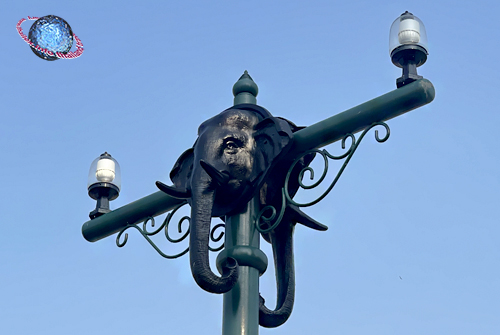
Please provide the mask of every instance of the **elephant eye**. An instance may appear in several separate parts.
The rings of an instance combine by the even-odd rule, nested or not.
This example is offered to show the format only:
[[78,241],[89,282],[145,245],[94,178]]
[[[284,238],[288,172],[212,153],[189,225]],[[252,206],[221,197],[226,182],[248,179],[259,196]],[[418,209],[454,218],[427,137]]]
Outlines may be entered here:
[[226,148],[230,149],[234,149],[238,147],[237,146],[235,142],[233,141],[228,141],[226,144]]
[[243,145],[242,141],[238,139],[233,137],[229,137],[229,138],[224,139],[224,150],[228,150],[230,153],[234,151],[235,151]]

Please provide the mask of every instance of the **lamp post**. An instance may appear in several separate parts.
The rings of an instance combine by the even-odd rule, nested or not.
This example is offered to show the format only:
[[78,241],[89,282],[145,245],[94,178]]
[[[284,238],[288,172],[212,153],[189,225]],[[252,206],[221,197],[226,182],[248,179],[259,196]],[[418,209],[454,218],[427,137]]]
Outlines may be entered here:
[[120,167],[117,161],[109,154],[105,152],[93,161],[89,170],[88,183],[88,191],[89,195],[92,199],[97,200],[96,209],[89,213],[90,218],[93,219],[102,215],[110,212],[109,201],[116,199],[119,195],[121,184],[121,178]]
[[[258,335],[259,324],[264,327],[279,327],[291,316],[294,300],[293,228],[298,223],[319,231],[324,231],[328,228],[302,212],[300,208],[315,205],[331,191],[367,132],[376,126],[385,132],[381,137],[377,129],[374,136],[378,142],[385,142],[391,133],[385,121],[431,102],[435,94],[432,84],[416,74],[416,68],[424,63],[427,57],[427,39],[422,21],[406,11],[392,24],[390,36],[390,52],[393,63],[403,69],[403,76],[397,80],[397,89],[343,112],[307,127],[298,127],[288,120],[275,117],[263,107],[257,105],[258,87],[246,71],[233,87],[234,105],[203,123],[199,128],[197,142],[179,157],[170,174],[173,186],[157,181],[159,191],[110,212],[108,201],[117,197],[120,188],[119,165],[107,152],[92,163],[89,178],[89,195],[97,201],[96,209],[90,213],[91,220],[84,223],[82,233],[86,240],[94,242],[117,232],[116,243],[122,248],[128,241],[127,229],[135,228],[160,255],[166,258],[177,258],[189,252],[190,264],[194,279],[201,288],[209,292],[223,295],[223,335],[243,334]],[[277,300],[275,309],[270,309],[259,294],[259,276],[265,272],[268,264],[267,256],[260,250],[260,236],[272,244],[277,284]],[[309,203],[299,203],[293,198],[298,190],[315,188],[325,180],[329,160],[344,160],[343,164],[324,193]],[[164,231],[169,242],[178,243],[189,238],[189,247],[175,255],[164,253],[150,237]],[[188,203],[191,208],[191,215],[183,217],[177,224],[181,238],[173,239],[168,230],[174,213]],[[309,165],[315,158],[325,162],[323,174],[311,185],[303,184],[304,173],[315,174]],[[343,148],[350,144],[342,155],[335,156],[320,147],[340,140]],[[213,272],[208,261],[209,251],[219,252],[216,263],[220,275]],[[170,211],[162,224],[152,230],[147,226],[155,227],[155,217]],[[223,235],[225,244],[213,249],[208,242],[221,240]],[[225,223],[211,224],[211,217],[221,217]],[[216,236],[216,231],[223,227],[226,231]],[[190,222],[183,233],[184,222]],[[356,132],[362,132],[356,140]]]
[[416,80],[423,78],[417,74],[416,68],[422,65],[426,62],[428,53],[428,45],[425,27],[420,19],[407,11],[393,22],[390,32],[390,53],[393,64],[403,69],[403,76],[397,79],[397,88],[401,87]]

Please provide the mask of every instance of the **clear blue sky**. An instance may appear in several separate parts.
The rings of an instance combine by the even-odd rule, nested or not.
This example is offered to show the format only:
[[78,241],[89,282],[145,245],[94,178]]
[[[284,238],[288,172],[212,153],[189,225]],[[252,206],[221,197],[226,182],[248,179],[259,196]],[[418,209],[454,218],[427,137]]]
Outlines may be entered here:
[[[389,29],[394,19],[408,9],[425,23],[430,47],[428,61],[418,71],[436,87],[435,102],[390,121],[391,138],[381,145],[369,133],[331,194],[308,213],[330,227],[326,233],[298,227],[295,234],[297,283],[295,308],[289,322],[274,330],[261,329],[261,334],[500,334],[500,195],[498,128],[500,123],[497,55],[500,37],[498,1],[251,1],[3,1],[0,28],[0,114],[0,186],[2,197],[0,204],[0,334],[26,335],[133,334],[220,334],[222,297],[201,291],[191,278],[187,257],[172,261],[163,259],[133,230],[125,248],[117,248],[113,237],[91,244],[82,238],[81,227],[96,204],[87,194],[86,183],[90,163],[106,150],[119,161],[122,171],[122,193],[111,205],[114,209],[156,191],[155,180],[168,181],[168,173],[179,155],[194,143],[198,124],[232,105],[232,85],[246,69],[260,87],[258,102],[276,116],[283,116],[300,125],[309,125],[392,90],[401,72],[390,62],[388,46]],[[14,29],[18,19],[51,14],[65,18],[86,49],[79,59],[48,62],[36,57]],[[271,303],[275,294],[273,271],[268,271],[261,279],[261,291]],[[331,145],[331,152],[340,152],[338,143]],[[175,251],[161,239],[163,249]],[[25,22],[22,27],[27,32],[31,23]]]

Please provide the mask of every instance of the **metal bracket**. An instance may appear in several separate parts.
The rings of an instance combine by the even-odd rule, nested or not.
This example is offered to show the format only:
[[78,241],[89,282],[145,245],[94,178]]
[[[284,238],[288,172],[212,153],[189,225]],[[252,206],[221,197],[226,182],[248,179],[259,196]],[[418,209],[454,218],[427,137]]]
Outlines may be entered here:
[[[343,154],[339,156],[332,155],[325,149],[316,149],[307,151],[297,157],[290,167],[287,174],[282,192],[282,205],[277,219],[275,221],[277,209],[270,205],[263,208],[258,215],[255,222],[257,229],[262,233],[267,233],[275,229],[281,221],[287,204],[291,204],[300,207],[308,207],[318,203],[326,197],[336,184],[363,138],[371,129],[377,126],[383,126],[386,132],[385,136],[380,139],[378,130],[375,130],[375,140],[380,143],[386,142],[390,135],[390,128],[385,122],[375,122],[363,131],[357,140],[351,132],[343,136],[341,143],[342,149],[346,149],[346,140],[351,138],[351,144],[348,150]],[[325,192],[316,199],[306,203],[298,203],[290,196],[288,187],[291,174],[295,166],[302,158],[311,153],[316,153],[322,156],[324,161],[324,167],[323,172],[317,181],[310,185],[305,185],[303,181],[306,170],[310,175],[310,180],[314,180],[315,173],[313,168],[309,166],[304,167],[300,172],[298,178],[298,182],[301,188],[307,190],[316,188],[324,181],[329,169],[328,159],[337,160],[346,159],[334,179]],[[271,211],[271,215],[265,217],[263,213]]]
[[[150,237],[158,234],[163,230],[168,241],[175,244],[184,241],[188,236],[190,232],[190,224],[191,220],[189,216],[183,216],[179,221],[177,225],[179,234],[183,235],[176,239],[171,237],[168,229],[173,216],[180,208],[187,203],[182,203],[174,208],[166,217],[162,224],[155,230],[149,231],[147,227],[148,223],[150,222],[152,228],[155,227],[155,218],[152,216],[148,217],[142,224],[142,228],[138,225],[134,224],[130,224],[120,230],[116,238],[116,243],[118,247],[124,247],[128,240],[128,235],[125,231],[131,228],[136,228],[152,247],[163,257],[169,259],[173,259],[181,257],[189,251],[189,246],[181,252],[173,255],[169,255],[160,250],[160,248],[154,243]],[[210,240],[215,243],[221,240],[224,236],[224,232],[220,232],[219,236],[215,237],[215,233],[217,229],[226,227],[223,223],[219,223],[212,228],[210,235]],[[209,250],[214,252],[222,250],[224,247],[224,243],[218,247],[214,248],[209,246]],[[183,233],[183,222],[188,221],[188,227],[185,233]],[[124,239],[120,242],[121,237],[124,232]]]

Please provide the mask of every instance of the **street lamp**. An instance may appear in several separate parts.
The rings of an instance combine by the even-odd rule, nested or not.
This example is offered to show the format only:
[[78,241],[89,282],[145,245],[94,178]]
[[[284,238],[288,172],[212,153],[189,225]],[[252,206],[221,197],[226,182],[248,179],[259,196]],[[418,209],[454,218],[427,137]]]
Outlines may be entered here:
[[[258,334],[259,325],[266,327],[279,327],[290,317],[294,303],[295,285],[293,250],[293,229],[296,224],[301,224],[322,232],[328,228],[302,212],[301,207],[311,206],[322,200],[334,187],[365,135],[376,126],[386,134],[382,136],[375,130],[375,137],[378,142],[385,142],[391,133],[385,121],[429,103],[434,99],[435,91],[431,82],[416,75],[416,67],[426,62],[427,44],[425,30],[419,19],[406,11],[391,27],[391,57],[394,63],[403,68],[403,79],[398,79],[398,88],[381,96],[307,127],[299,127],[284,118],[275,117],[267,110],[257,104],[258,87],[246,70],[233,87],[234,105],[204,122],[198,129],[198,137],[193,147],[186,150],[177,160],[170,174],[171,186],[157,180],[159,191],[110,212],[107,200],[117,197],[120,186],[118,163],[108,154],[103,154],[92,164],[89,180],[89,195],[98,201],[97,208],[90,214],[91,220],[84,223],[82,233],[86,240],[94,242],[117,232],[116,243],[121,248],[128,242],[128,229],[135,228],[159,254],[166,258],[177,258],[189,252],[191,270],[196,283],[206,291],[223,295],[223,335]],[[260,248],[260,236],[272,244],[277,285],[277,302],[274,310],[267,307],[264,298],[259,295],[259,278],[267,269],[268,259]],[[298,190],[315,188],[325,180],[330,160],[345,161],[324,193],[309,203],[299,203],[293,198]],[[177,255],[166,254],[150,239],[161,231],[171,243],[180,243],[189,237],[189,246]],[[170,237],[168,229],[174,213],[188,203],[191,208],[191,215],[183,217],[177,225],[182,236],[177,239]],[[337,157],[320,148],[339,140],[345,152]],[[219,253],[216,262],[220,276],[210,268],[208,255],[210,251]],[[310,164],[317,157],[325,163],[323,173],[315,173]],[[152,230],[147,226],[155,227],[155,217],[170,211],[162,224]],[[320,175],[312,185],[303,184],[306,172],[312,177]],[[224,235],[224,244],[218,248],[211,248],[210,241],[220,241]],[[222,218],[224,223],[212,225],[212,217]],[[183,232],[183,222],[189,222],[188,228]],[[392,40],[393,32],[397,32],[397,42]],[[216,236],[216,230],[223,228],[224,232]]]
[[119,195],[121,184],[121,176],[120,167],[117,161],[109,154],[106,151],[93,161],[90,168],[88,178],[88,193],[91,198],[97,201],[95,210],[89,213],[89,217],[93,219],[102,215],[110,212],[109,201],[116,199]]
[[397,88],[401,87],[418,79],[423,79],[417,73],[416,68],[422,65],[427,61],[428,49],[427,37],[425,27],[420,19],[407,11],[393,22],[390,32],[389,51],[393,64],[403,69],[403,76],[397,79]]

